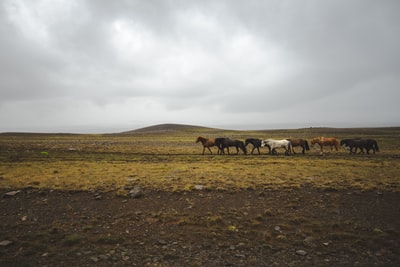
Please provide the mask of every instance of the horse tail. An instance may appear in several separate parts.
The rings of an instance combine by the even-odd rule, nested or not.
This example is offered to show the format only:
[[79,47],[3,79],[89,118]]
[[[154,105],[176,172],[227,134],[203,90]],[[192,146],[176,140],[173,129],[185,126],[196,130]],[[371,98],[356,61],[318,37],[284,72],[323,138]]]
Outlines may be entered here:
[[309,145],[307,140],[304,140],[306,150],[309,151],[310,149]]
[[292,148],[293,150],[292,143],[289,139],[288,142],[289,140],[288,149],[289,154],[291,154]]
[[240,143],[242,147],[242,149],[245,155],[247,154],[247,149],[245,145],[241,140]]
[[377,152],[380,152],[379,149],[377,142],[374,140],[374,145]]
[[223,154],[222,143],[222,138],[215,138],[214,142],[218,149],[218,154]]

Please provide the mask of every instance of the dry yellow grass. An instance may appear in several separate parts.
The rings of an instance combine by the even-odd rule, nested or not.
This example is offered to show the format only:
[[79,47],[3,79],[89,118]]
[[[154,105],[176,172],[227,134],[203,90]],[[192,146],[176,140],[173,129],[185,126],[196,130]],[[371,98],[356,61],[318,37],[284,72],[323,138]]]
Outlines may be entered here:
[[119,135],[53,135],[7,134],[0,135],[0,178],[0,186],[14,188],[37,187],[72,190],[87,190],[91,188],[108,191],[138,185],[149,188],[172,191],[194,189],[196,185],[201,185],[210,190],[230,190],[254,188],[287,188],[308,185],[317,187],[342,189],[352,187],[364,189],[399,191],[400,177],[399,144],[398,137],[400,130],[396,128],[378,129],[333,129],[331,135],[341,138],[359,136],[377,139],[381,146],[381,152],[374,155],[348,155],[347,151],[332,152],[321,156],[316,148],[312,148],[307,155],[283,156],[269,156],[264,149],[262,155],[200,155],[202,146],[193,142],[199,134],[213,137],[226,136],[243,140],[248,137],[257,137],[290,138],[297,137],[310,138],[321,134],[328,135],[328,129],[312,129],[251,132],[244,131],[240,132],[211,130],[208,132],[202,128],[198,130],[152,133],[142,133]]

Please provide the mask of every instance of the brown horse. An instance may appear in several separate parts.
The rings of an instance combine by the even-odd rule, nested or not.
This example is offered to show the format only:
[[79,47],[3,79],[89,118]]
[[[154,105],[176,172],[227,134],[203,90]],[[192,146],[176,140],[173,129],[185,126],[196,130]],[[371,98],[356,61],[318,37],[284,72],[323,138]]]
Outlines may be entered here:
[[206,148],[210,151],[211,155],[212,153],[212,152],[210,148],[211,147],[216,146],[215,141],[215,139],[209,139],[199,136],[196,141],[196,143],[201,142],[203,146],[203,150],[202,152],[203,156]]
[[323,152],[323,146],[330,146],[332,152],[332,150],[334,146],[337,152],[338,150],[339,143],[336,138],[332,137],[315,137],[317,138],[313,138],[311,142],[312,145],[317,144],[315,143],[319,144],[321,151],[322,154]]
[[291,141],[292,149],[292,151],[295,155],[296,153],[293,147],[297,147],[298,146],[302,148],[302,154],[305,154],[306,149],[308,151],[310,150],[309,145],[307,141],[308,140],[300,139],[286,139],[290,141]]

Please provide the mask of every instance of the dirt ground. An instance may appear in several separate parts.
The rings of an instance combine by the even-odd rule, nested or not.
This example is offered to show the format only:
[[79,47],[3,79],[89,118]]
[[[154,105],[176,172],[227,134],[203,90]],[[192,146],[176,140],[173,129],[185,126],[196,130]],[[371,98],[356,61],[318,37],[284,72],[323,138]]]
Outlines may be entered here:
[[77,192],[54,191],[29,188],[9,194],[14,189],[0,190],[0,266],[312,266],[400,266],[400,193],[350,190],[343,191],[316,189],[306,185],[298,188],[275,190],[244,190],[235,192],[198,190],[183,192],[171,192],[143,190],[137,198],[120,197],[114,192],[104,193],[92,191]]

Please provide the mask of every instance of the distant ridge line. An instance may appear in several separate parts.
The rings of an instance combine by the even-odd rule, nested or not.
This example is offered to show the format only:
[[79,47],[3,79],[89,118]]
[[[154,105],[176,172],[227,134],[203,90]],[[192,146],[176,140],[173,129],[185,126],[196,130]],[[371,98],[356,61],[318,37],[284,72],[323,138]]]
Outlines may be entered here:
[[180,124],[175,124],[167,123],[165,124],[160,124],[141,128],[129,131],[122,132],[121,134],[127,134],[148,133],[157,133],[174,132],[183,131],[190,132],[205,131],[209,132],[216,131],[220,131],[224,129],[222,129],[212,128],[208,127],[192,125]]

